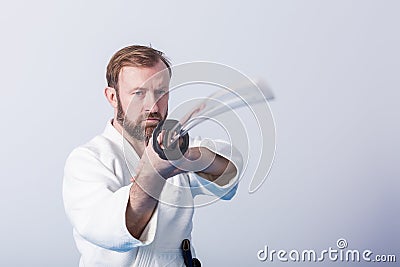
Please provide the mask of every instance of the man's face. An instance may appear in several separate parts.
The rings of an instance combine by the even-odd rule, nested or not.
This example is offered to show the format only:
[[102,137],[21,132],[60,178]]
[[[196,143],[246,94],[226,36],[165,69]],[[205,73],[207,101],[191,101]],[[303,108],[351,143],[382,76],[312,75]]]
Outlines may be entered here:
[[168,110],[168,94],[170,78],[169,73],[164,63],[160,61],[153,67],[148,68],[142,67],[123,67],[119,75],[119,89],[117,94],[118,100],[118,109],[117,120],[123,127],[126,133],[133,138],[140,141],[144,141],[148,142],[154,129],[158,123],[166,118]]

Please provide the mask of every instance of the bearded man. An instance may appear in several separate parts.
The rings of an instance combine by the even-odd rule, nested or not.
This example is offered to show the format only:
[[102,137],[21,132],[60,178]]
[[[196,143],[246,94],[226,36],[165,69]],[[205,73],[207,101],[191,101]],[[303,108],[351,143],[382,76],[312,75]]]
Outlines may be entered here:
[[[231,199],[235,193],[238,179],[242,166],[241,156],[227,143],[223,141],[191,139],[188,149],[181,159],[172,161],[162,159],[154,150],[152,143],[152,134],[155,127],[166,119],[168,112],[169,86],[172,73],[170,63],[163,53],[150,47],[135,45],[124,48],[115,53],[108,64],[106,76],[107,84],[104,93],[114,112],[113,118],[107,122],[104,132],[83,145],[73,150],[66,161],[63,184],[63,196],[66,213],[73,227],[73,235],[78,249],[81,255],[79,267],[100,266],[193,266],[182,252],[182,240],[191,240],[194,197],[203,194],[216,196],[222,199]],[[162,134],[156,139],[161,147],[162,141]],[[193,247],[189,246],[192,256],[195,254]]]

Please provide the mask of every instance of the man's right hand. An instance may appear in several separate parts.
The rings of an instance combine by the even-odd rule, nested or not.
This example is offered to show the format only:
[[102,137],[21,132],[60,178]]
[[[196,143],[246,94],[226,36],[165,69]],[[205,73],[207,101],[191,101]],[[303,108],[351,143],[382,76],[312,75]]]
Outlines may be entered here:
[[[188,150],[183,157],[180,159],[172,161],[166,160],[161,159],[159,155],[155,151],[152,145],[153,143],[153,137],[151,137],[149,141],[135,170],[136,176],[131,180],[135,180],[139,176],[145,176],[158,177],[166,179],[174,176],[183,172],[188,171],[184,168],[179,167],[183,167],[189,163],[186,157]],[[162,139],[163,133],[162,131],[157,140],[158,144],[162,147]]]
[[[150,220],[153,213],[157,205],[160,194],[167,178],[174,176],[185,171],[178,167],[186,162],[185,158],[171,162],[171,161],[161,159],[152,146],[152,139],[150,139],[135,170],[135,176],[130,180],[133,182],[130,191],[130,195],[126,212],[126,226],[131,235],[137,239],[139,239],[144,229]],[[160,145],[162,142],[161,133],[158,139]]]

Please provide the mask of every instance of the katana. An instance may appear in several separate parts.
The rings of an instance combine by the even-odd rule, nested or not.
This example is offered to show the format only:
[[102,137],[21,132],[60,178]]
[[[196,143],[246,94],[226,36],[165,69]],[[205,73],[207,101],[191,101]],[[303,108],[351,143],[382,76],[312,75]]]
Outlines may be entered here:
[[[274,98],[271,90],[263,80],[259,80],[253,83],[249,81],[248,83],[232,88],[223,88],[212,94],[196,105],[179,120],[167,119],[159,123],[153,132],[153,148],[163,160],[175,160],[180,159],[187,150],[189,145],[189,130],[203,122],[223,113],[245,106],[250,106],[270,100]],[[162,140],[161,146],[158,140],[160,133],[163,133]]]

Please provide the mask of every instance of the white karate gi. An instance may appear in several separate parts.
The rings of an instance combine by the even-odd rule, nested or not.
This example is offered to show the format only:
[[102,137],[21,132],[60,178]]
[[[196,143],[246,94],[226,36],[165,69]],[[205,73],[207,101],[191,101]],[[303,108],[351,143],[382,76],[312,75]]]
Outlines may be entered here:
[[[224,141],[214,141],[214,148],[207,142],[201,142],[201,146],[206,147],[218,154],[227,158],[234,164],[238,171],[236,176],[227,185],[222,187],[208,181],[193,173],[181,174],[168,179],[160,196],[161,200],[139,240],[131,236],[126,227],[125,220],[125,214],[131,185],[130,178],[134,175],[133,171],[139,159],[134,150],[112,125],[110,119],[102,135],[97,136],[86,144],[73,150],[67,160],[64,172],[63,191],[64,203],[67,215],[73,226],[73,235],[78,249],[81,255],[79,267],[105,266],[109,267],[140,266],[184,266],[180,245],[183,239],[191,239],[193,208],[193,197],[200,194],[214,195],[224,199],[231,199],[236,191],[238,179],[242,166],[242,160],[240,154]],[[190,142],[191,147],[200,146],[200,140],[196,139]]]

